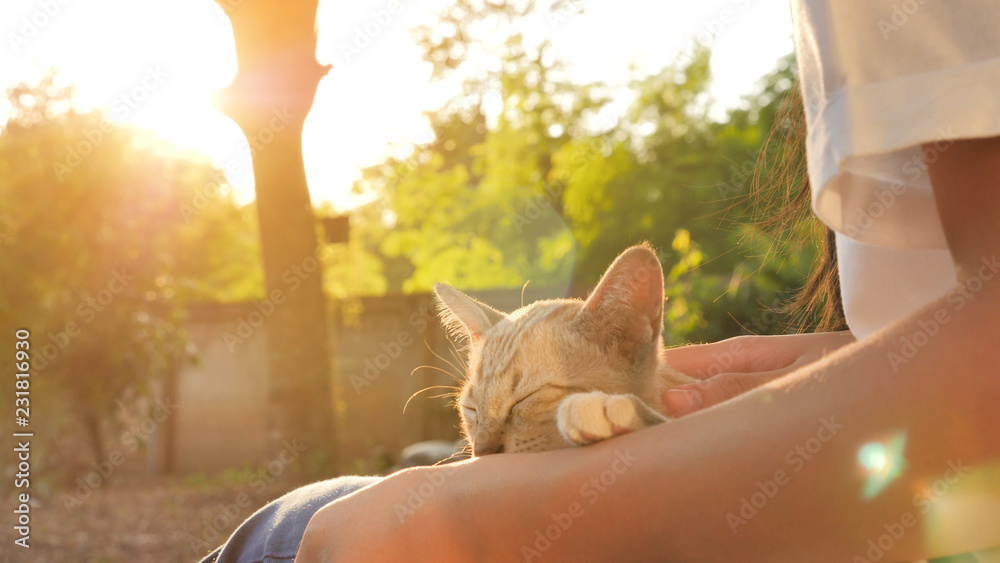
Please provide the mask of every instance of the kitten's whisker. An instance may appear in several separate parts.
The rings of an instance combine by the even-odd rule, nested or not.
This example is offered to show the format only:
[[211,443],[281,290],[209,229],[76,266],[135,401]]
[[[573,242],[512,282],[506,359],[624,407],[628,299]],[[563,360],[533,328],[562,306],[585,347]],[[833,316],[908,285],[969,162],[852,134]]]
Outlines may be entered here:
[[[436,357],[446,363],[454,369],[456,373],[461,374],[462,370],[460,369],[454,364],[435,352],[425,340],[424,343],[428,350]],[[459,375],[457,379],[460,383],[463,382],[463,378]]]
[[411,395],[404,405],[403,412],[404,414],[410,401],[422,392],[434,389],[438,389],[440,388],[447,389],[458,390],[458,388],[451,386],[431,386],[420,390]]
[[457,456],[466,453],[465,448],[452,454],[446,458],[435,463],[434,466],[436,466],[447,463]]
[[463,358],[455,343],[449,340],[450,347],[450,351],[452,355],[456,360],[460,364],[465,364],[466,362]]
[[459,378],[451,372],[437,366],[426,365],[422,365],[415,368],[411,371],[411,377],[418,369],[428,369],[441,372],[445,374],[454,379],[458,383],[463,383],[463,380]]
[[520,307],[523,308],[524,306],[524,296],[526,288],[530,282],[530,280],[526,280],[525,284],[522,286],[521,297],[521,302]]
[[[463,356],[454,340],[448,339],[449,351],[454,359],[455,359],[458,365],[465,365],[466,361]],[[468,347],[468,345],[462,347],[464,349]]]

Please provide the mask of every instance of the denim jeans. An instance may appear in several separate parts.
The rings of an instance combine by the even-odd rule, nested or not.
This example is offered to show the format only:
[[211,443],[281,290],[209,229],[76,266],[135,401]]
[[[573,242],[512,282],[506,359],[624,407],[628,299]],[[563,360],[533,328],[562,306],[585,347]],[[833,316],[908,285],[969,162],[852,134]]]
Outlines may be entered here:
[[290,561],[294,559],[306,527],[313,514],[330,502],[377,481],[380,477],[366,477],[350,476],[332,479],[311,484],[292,491],[262,507],[239,526],[225,543],[202,559],[200,563],[264,563]]

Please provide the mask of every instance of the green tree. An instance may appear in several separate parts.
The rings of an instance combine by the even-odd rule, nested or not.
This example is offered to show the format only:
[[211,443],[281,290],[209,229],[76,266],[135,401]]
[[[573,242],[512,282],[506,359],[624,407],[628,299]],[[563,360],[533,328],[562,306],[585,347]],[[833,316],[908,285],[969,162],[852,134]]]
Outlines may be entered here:
[[[519,21],[537,9],[532,2],[477,3],[459,0],[442,12],[440,23],[418,29],[415,35],[439,78],[463,76],[463,89],[444,108],[428,114],[436,135],[432,142],[415,148],[408,159],[390,159],[368,170],[355,189],[376,195],[388,230],[373,252],[398,265],[388,272],[390,288],[425,292],[435,281],[448,281],[468,288],[515,287],[530,279],[533,284],[590,287],[617,254],[630,245],[649,240],[658,248],[670,276],[671,314],[667,333],[672,341],[717,339],[743,332],[778,332],[786,328],[769,310],[802,284],[813,254],[809,246],[793,247],[752,225],[754,203],[748,199],[750,181],[762,156],[766,171],[775,170],[763,148],[794,77],[794,59],[785,58],[725,121],[711,120],[709,50],[697,48],[690,57],[651,75],[637,76],[630,86],[634,101],[622,117],[608,119],[609,85],[572,83],[562,63],[548,54],[547,45],[528,46],[517,32]],[[480,59],[493,56],[497,63],[472,67],[469,58]],[[506,34],[506,40],[489,42],[486,38]],[[807,233],[797,226],[793,239]]]
[[236,205],[222,174],[204,158],[181,152],[148,132],[112,122],[102,111],[80,111],[74,105],[74,92],[50,72],[36,84],[18,84],[5,93],[12,110],[0,134],[0,333],[7,342],[20,327],[31,331],[32,398],[47,404],[35,422],[62,410],[73,414],[89,434],[96,459],[103,460],[103,432],[114,423],[117,400],[147,391],[150,383],[166,376],[192,354],[181,325],[184,305],[196,301],[239,300],[262,295],[262,277],[253,211]]

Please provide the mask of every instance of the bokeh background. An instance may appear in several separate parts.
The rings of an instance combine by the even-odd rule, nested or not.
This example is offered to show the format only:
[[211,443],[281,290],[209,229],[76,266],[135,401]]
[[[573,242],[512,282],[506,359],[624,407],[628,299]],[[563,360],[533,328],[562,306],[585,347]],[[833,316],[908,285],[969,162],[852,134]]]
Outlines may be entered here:
[[[702,2],[435,0],[336,2],[257,0],[11,0],[0,5],[0,82],[6,91],[0,102],[0,346],[13,358],[15,330],[31,332],[32,550],[7,556],[16,561],[191,561],[206,553],[256,508],[302,482],[346,473],[383,474],[408,462],[402,449],[415,443],[446,450],[458,437],[458,420],[448,396],[462,373],[462,350],[441,331],[429,291],[434,282],[449,282],[506,311],[538,298],[584,296],[618,252],[645,240],[656,246],[667,273],[665,337],[669,345],[796,330],[804,320],[790,321],[780,311],[805,283],[816,253],[814,224],[797,216],[777,230],[760,227],[794,193],[759,190],[760,182],[796,170],[801,113],[795,104],[790,15],[786,2],[716,0]],[[2,362],[4,429],[14,430],[13,361]],[[4,514],[14,507],[16,458],[1,457]],[[3,546],[11,545],[14,531],[3,526]]]

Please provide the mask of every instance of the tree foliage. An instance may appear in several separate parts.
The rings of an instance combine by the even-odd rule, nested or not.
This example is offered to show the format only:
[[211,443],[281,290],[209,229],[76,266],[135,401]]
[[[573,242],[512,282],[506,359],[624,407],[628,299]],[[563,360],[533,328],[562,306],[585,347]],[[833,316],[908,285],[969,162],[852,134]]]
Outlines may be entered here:
[[61,399],[91,436],[96,457],[101,458],[102,427],[112,421],[118,399],[145,391],[149,382],[163,377],[191,354],[181,325],[184,305],[200,301],[241,300],[262,294],[258,246],[252,210],[235,205],[223,175],[202,157],[183,153],[149,133],[110,121],[102,111],[82,111],[75,107],[73,91],[49,71],[37,84],[17,84],[5,94],[12,109],[0,137],[0,333],[8,340],[18,328],[30,329],[36,398]]
[[[532,3],[490,3],[461,0],[442,12],[440,24],[421,28],[414,34],[439,78],[462,76],[464,88],[450,103],[428,115],[436,136],[431,143],[414,147],[408,158],[390,158],[366,171],[354,190],[376,196],[372,205],[385,229],[382,237],[367,244],[368,253],[396,263],[386,274],[389,289],[426,292],[434,282],[445,281],[470,289],[520,286],[529,280],[534,285],[565,287],[577,292],[593,285],[613,258],[628,246],[647,240],[659,249],[668,275],[667,337],[673,342],[717,339],[743,332],[772,333],[787,328],[772,311],[802,283],[813,256],[810,245],[791,248],[753,226],[749,186],[755,174],[776,169],[773,163],[758,170],[758,161],[787,91],[794,83],[794,60],[787,56],[724,121],[711,120],[709,50],[702,48],[655,74],[635,77],[624,95],[610,84],[576,84],[545,42],[531,47],[517,32],[517,22],[537,9]],[[495,60],[466,72],[469,57]],[[631,99],[626,112],[615,111],[614,100]],[[803,228],[798,237],[809,241],[812,234]]]

